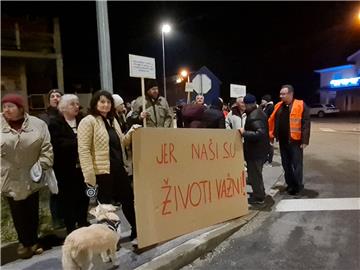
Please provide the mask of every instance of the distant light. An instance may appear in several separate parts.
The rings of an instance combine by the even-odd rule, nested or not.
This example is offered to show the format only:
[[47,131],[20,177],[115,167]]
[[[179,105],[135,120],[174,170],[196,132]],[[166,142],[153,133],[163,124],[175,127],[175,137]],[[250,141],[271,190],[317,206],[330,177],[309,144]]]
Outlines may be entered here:
[[181,74],[182,77],[186,78],[188,76],[188,72],[186,70],[182,70],[180,74]]
[[181,83],[182,82],[182,78],[178,77],[176,81],[176,83]]
[[360,86],[360,77],[356,77],[352,78],[347,78],[343,79],[333,80],[330,81],[330,85],[332,88],[345,87]]
[[163,24],[162,27],[162,32],[165,33],[169,33],[171,30],[171,26],[168,24]]

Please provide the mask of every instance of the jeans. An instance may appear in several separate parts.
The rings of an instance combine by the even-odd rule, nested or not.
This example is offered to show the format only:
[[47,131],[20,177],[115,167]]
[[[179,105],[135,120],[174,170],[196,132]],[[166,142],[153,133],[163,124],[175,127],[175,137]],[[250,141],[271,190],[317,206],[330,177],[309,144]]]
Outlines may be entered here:
[[283,168],[285,172],[285,180],[287,185],[289,189],[296,191],[300,191],[304,188],[303,179],[303,150],[300,146],[300,144],[292,143],[280,143],[280,149],[282,164]]

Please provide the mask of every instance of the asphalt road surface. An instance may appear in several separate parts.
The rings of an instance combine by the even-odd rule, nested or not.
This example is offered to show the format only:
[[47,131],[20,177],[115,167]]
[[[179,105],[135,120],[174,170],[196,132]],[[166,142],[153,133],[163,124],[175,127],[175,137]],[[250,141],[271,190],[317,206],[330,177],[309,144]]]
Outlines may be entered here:
[[197,269],[235,269],[258,270],[318,269],[355,270],[360,269],[360,155],[360,127],[358,119],[350,118],[329,118],[321,119],[313,118],[312,125],[310,144],[304,153],[304,167],[305,191],[302,195],[295,198],[281,191],[275,198],[276,202],[270,211],[263,211],[253,220],[211,252],[187,266],[182,270]]

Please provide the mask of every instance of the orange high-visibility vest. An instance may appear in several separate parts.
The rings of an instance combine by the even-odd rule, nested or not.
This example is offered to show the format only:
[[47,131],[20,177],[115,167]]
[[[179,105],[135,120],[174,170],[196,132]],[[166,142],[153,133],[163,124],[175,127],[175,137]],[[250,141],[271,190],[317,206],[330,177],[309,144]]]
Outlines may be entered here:
[[[302,116],[304,108],[304,102],[301,100],[294,99],[289,117],[290,129],[290,136],[292,140],[301,140],[301,124]],[[275,105],[273,113],[271,115],[268,120],[269,128],[269,135],[270,139],[274,139],[275,121],[275,116],[280,107],[282,106],[283,102],[281,102],[283,101],[279,102]]]

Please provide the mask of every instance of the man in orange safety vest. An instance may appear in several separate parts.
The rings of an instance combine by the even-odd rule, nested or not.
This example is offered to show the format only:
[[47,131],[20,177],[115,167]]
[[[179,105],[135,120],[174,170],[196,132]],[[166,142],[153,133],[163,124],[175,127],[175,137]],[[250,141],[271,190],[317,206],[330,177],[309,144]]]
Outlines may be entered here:
[[274,138],[279,142],[282,164],[285,174],[285,179],[287,186],[286,191],[291,195],[296,195],[303,190],[304,186],[303,179],[303,149],[309,144],[310,132],[310,121],[309,110],[303,100],[294,99],[294,88],[290,85],[282,85],[280,92],[280,97],[281,101],[276,104],[273,112],[268,120],[269,126],[269,133],[270,141],[273,142]]

